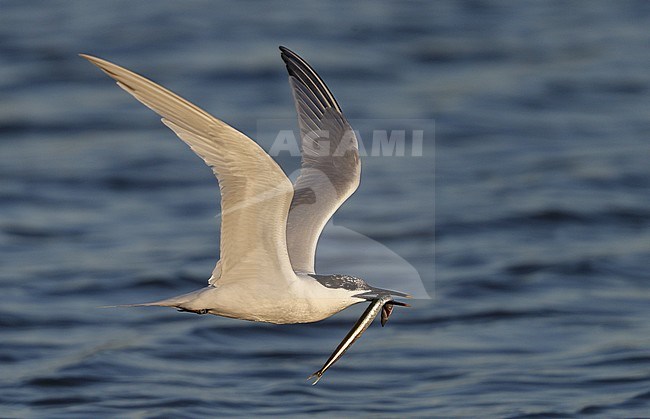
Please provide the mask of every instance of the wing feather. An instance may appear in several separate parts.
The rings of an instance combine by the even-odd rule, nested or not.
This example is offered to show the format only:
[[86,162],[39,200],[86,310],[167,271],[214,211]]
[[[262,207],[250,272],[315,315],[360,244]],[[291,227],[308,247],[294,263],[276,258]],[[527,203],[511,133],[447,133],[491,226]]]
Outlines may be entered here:
[[288,218],[287,229],[287,244],[292,267],[296,272],[314,273],[316,247],[321,233],[327,222],[335,212],[359,186],[361,168],[356,135],[342,113],[341,109],[333,95],[322,80],[306,61],[285,47],[279,47],[289,75],[289,80],[298,116],[299,127],[301,132],[302,162],[300,174],[294,185],[294,194]]
[[257,281],[266,277],[265,272],[284,272],[282,276],[276,275],[274,280],[284,277],[287,282],[295,278],[292,271],[286,246],[286,222],[293,194],[291,183],[279,166],[261,147],[248,137],[193,104],[151,81],[128,70],[104,60],[81,54],[118,82],[119,86],[162,117],[162,122],[173,131],[212,169],[219,183],[221,194],[221,259],[215,268],[214,282],[223,283],[230,281]]

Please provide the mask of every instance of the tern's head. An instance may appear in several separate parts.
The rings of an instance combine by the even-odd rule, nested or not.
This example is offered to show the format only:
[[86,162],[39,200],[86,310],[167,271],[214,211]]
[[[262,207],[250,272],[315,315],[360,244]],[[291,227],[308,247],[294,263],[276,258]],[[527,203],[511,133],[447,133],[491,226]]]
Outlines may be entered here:
[[[389,295],[394,297],[413,298],[409,295],[401,292],[373,287],[360,278],[354,276],[341,274],[327,275],[320,275],[312,274],[310,276],[318,281],[322,285],[328,288],[337,289],[343,289],[348,291],[359,292],[358,296],[368,300],[372,300],[384,295]],[[402,303],[396,305],[402,305]]]
[[350,291],[357,291],[361,292],[368,291],[372,289],[363,279],[348,275],[341,274],[327,275],[318,275],[314,274],[310,276],[318,281],[322,285],[328,288],[337,289],[342,289]]

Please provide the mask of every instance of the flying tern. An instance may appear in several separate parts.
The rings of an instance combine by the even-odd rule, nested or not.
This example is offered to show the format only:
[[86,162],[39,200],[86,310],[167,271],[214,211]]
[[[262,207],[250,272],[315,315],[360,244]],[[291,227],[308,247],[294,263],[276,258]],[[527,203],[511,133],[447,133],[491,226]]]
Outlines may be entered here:
[[310,376],[316,384],[322,376],[362,334],[381,311],[381,326],[388,320],[394,305],[409,306],[393,297],[411,298],[405,293],[373,287],[360,278],[345,274],[319,275],[315,273],[315,253],[322,230],[334,213],[359,186],[361,169],[357,138],[330,90],[307,62],[289,49],[280,46],[281,57],[286,65],[300,128],[302,162],[299,175],[294,185],[274,160],[252,139],[193,104],[150,80],[108,61],[85,54],[81,55],[114,79],[120,87],[162,117],[162,122],[187,144],[212,170],[217,179],[221,194],[221,223],[220,256],[206,287],[172,298],[128,306],[167,306],[183,311],[278,324],[308,323],[323,320],[353,305],[369,301],[370,305],[321,369]]

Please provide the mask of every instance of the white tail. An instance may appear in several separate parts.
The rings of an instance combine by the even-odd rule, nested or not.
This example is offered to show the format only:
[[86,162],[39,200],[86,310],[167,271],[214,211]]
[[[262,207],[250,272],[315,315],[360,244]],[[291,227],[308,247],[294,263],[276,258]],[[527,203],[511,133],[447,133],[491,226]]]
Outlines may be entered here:
[[215,288],[213,287],[207,287],[188,293],[162,300],[152,302],[104,306],[98,307],[101,308],[136,307],[154,306],[171,307],[175,307],[183,310],[194,311],[205,308],[203,307],[194,307],[192,303],[196,301],[201,294],[207,290]]

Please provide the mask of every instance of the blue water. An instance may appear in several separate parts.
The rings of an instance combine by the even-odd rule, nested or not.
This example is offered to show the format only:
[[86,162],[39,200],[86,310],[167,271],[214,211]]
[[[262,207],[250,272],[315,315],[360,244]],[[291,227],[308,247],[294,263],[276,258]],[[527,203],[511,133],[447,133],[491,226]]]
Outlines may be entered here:
[[[650,49],[650,2],[417,1],[413,2],[285,2],[3,1],[0,9],[0,417],[179,417],[320,415],[324,417],[629,417],[650,416]],[[425,142],[422,156],[371,156],[364,158],[362,187],[336,215],[334,223],[383,244],[415,269],[432,299],[418,299],[410,310],[397,308],[385,329],[374,324],[315,388],[305,378],[321,365],[364,308],[355,307],[319,324],[277,326],[175,312],[169,309],[101,309],[97,306],[162,298],[204,286],[218,255],[218,191],[211,173],[158,119],[76,54],[91,53],[129,67],[169,87],[255,138],[261,119],[294,120],[294,111],[277,45],[286,45],[306,57],[327,81],[349,118],[362,121],[393,119],[435,121],[435,141]],[[364,248],[335,236],[321,246],[319,264],[373,270]],[[368,282],[401,280],[378,268]],[[297,168],[298,160],[285,156],[278,159],[288,173]]]

